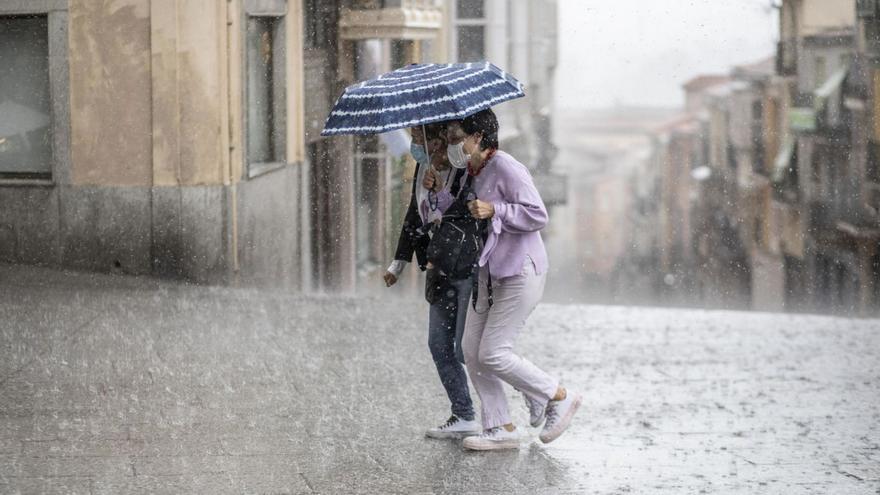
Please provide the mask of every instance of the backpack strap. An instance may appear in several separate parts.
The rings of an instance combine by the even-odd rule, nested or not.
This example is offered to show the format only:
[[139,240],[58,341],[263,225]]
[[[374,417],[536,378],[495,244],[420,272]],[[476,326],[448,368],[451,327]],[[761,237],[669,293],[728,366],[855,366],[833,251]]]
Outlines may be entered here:
[[494,302],[491,273],[487,263],[487,302],[488,304],[486,312],[480,313],[477,309],[477,305],[479,286],[478,264],[475,264],[474,269],[474,273],[472,276],[472,304],[474,311],[478,314],[484,314],[490,310]]
[[[474,311],[480,314],[476,308],[479,289],[479,255],[472,268],[472,304]],[[487,298],[488,306],[487,311],[491,308],[494,302],[491,273],[487,263]],[[488,230],[488,222],[485,220],[481,220],[479,237],[480,245],[480,253],[485,243]],[[472,191],[473,175],[468,174],[464,187],[456,193]],[[464,173],[467,169],[459,169],[456,174],[455,183],[453,187],[457,186],[460,179],[460,173]]]
[[[485,314],[478,312],[476,308],[479,288],[479,261],[480,257],[479,254],[473,266],[472,277],[472,303],[474,311],[480,314]],[[488,262],[486,265],[487,275],[487,300],[488,306],[486,312],[491,308],[494,302],[491,273]],[[479,246],[481,253],[484,248],[488,232],[489,225],[487,220],[480,220]],[[468,176],[469,183],[474,176]]]
[[413,177],[412,194],[413,195],[417,194],[416,193],[416,188],[418,181],[420,166],[420,165],[417,161],[416,164]]

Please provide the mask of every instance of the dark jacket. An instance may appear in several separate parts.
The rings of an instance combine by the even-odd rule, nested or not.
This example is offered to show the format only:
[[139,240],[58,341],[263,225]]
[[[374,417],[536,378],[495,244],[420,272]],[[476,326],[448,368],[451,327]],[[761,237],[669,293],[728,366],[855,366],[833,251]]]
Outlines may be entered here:
[[[420,166],[417,162],[413,178],[410,203],[403,222],[394,259],[408,262],[412,261],[413,254],[415,254],[418,265],[423,272],[426,268],[427,258],[427,248],[429,241],[428,235],[422,231],[423,222],[418,212],[416,189],[419,175]],[[456,170],[450,192],[454,195],[458,193],[460,180],[466,170]]]
[[412,257],[414,252],[420,269],[424,271],[426,268],[426,252],[429,239],[427,235],[421,232],[421,228],[423,224],[419,214],[416,202],[416,190],[419,173],[420,164],[416,163],[410,202],[402,226],[394,259],[408,262],[412,262]]

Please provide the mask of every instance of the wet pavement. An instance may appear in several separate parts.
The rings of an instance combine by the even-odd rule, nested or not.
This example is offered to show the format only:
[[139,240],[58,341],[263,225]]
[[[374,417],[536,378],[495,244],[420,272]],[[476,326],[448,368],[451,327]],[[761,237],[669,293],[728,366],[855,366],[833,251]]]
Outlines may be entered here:
[[880,494],[880,321],[825,317],[621,307],[540,305],[517,345],[521,353],[585,394],[585,403],[570,431],[551,445],[537,443],[521,398],[510,392],[518,423],[532,435],[519,451],[480,453],[463,452],[458,442],[425,439],[424,430],[448,417],[448,406],[427,349],[426,308],[423,302],[391,298],[387,290],[370,297],[306,297],[270,291],[192,286],[149,279],[68,273],[0,265],[0,493],[116,494],[121,493],[765,493]]

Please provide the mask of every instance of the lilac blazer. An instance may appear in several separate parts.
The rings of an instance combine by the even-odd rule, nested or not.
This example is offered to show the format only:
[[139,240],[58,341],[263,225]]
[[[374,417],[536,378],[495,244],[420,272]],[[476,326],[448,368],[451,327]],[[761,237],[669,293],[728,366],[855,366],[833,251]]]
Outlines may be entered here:
[[479,175],[474,178],[473,185],[476,194],[479,199],[493,204],[495,213],[491,220],[491,227],[479,263],[480,267],[488,265],[492,278],[499,279],[520,274],[526,257],[531,258],[537,274],[546,273],[549,266],[547,254],[539,231],[548,224],[548,212],[534,184],[528,169],[509,154],[499,150],[484,166]]

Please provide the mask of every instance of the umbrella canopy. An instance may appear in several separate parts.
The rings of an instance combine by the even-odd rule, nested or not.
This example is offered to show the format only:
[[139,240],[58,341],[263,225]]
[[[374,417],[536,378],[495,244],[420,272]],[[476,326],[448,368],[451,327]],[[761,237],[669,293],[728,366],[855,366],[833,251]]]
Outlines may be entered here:
[[460,119],[502,102],[524,96],[522,83],[489,62],[457,64],[413,64],[369,80],[348,87],[336,103],[327,120],[321,134],[325,136],[344,134],[372,134],[453,119]]

